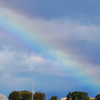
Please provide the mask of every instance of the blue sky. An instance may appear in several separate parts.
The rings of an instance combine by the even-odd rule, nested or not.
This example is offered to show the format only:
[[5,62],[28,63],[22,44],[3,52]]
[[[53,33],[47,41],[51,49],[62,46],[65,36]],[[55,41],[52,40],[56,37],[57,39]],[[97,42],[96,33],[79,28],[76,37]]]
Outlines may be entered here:
[[[23,38],[25,39],[25,43],[20,37],[16,37],[12,36],[9,32],[6,35],[4,30],[3,32],[2,26],[0,26],[0,59],[1,57],[0,65],[1,63],[0,69],[1,73],[0,74],[0,80],[3,80],[0,83],[1,88],[0,93],[8,96],[11,91],[18,90],[27,90],[31,91],[32,83],[34,81],[34,92],[38,91],[45,92],[48,97],[56,95],[60,98],[66,96],[68,92],[75,91],[83,91],[88,92],[90,96],[94,97],[97,93],[97,91],[100,87],[99,73],[100,67],[100,60],[99,62],[100,56],[99,52],[100,50],[100,15],[100,11],[99,0],[73,0],[75,1],[67,0],[10,0],[0,0],[0,15],[3,15],[5,20],[7,20],[11,23],[17,23],[24,30],[31,30],[27,32],[34,32],[31,37],[39,41],[37,42],[41,45],[39,50],[35,49],[39,47],[37,45],[34,47],[27,38],[29,37]],[[6,86],[7,91],[3,91]],[[42,46],[46,46],[43,49]],[[45,50],[43,53],[42,49]]]

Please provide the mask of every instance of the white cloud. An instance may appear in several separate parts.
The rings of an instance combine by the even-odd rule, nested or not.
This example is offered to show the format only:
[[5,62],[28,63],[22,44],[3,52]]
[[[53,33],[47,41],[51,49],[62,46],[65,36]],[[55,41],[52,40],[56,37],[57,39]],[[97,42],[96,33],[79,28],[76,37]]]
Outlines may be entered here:
[[[0,70],[2,70],[2,74],[9,73],[12,75],[16,74],[18,72],[39,72],[47,74],[46,73],[52,74],[50,73],[55,74],[55,71],[58,76],[60,72],[61,73],[62,72],[58,69],[60,68],[57,68],[57,63],[56,65],[55,61],[45,58],[38,54],[34,53],[29,54],[25,52],[21,53],[23,52],[19,52],[14,50],[10,50],[9,47],[6,47],[2,50],[0,50],[0,59],[1,57],[0,64]],[[56,72],[57,70],[58,72]]]

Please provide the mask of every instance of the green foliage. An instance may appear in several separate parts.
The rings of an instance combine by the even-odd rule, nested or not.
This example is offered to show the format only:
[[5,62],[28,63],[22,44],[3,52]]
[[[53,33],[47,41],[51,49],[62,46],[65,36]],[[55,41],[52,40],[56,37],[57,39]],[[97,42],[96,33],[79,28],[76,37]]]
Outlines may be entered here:
[[57,100],[57,96],[53,96],[53,98],[52,96],[50,100]]
[[78,97],[77,97],[73,100],[78,100]]
[[8,98],[10,99],[8,100],[21,100],[21,92],[19,91],[15,91],[11,92]]
[[99,94],[95,96],[95,100],[100,100],[100,94]]
[[72,96],[72,100],[88,100],[89,98],[88,93],[84,92],[78,92],[77,91],[70,93],[69,91],[69,94],[67,96],[67,100],[70,100]]
[[45,94],[40,92],[36,92],[34,95],[34,100],[44,100],[45,96]]
[[[11,92],[8,98],[10,99],[8,100],[32,100],[32,92],[26,91],[20,91],[22,92],[18,91],[14,91],[12,92]],[[40,92],[36,92],[33,96],[34,100],[44,100],[45,96],[45,94]]]
[[71,92],[69,92],[69,94],[67,96],[67,100],[71,100],[70,99],[72,96]]
[[28,91],[21,91],[21,100],[31,100],[32,96],[32,93]]

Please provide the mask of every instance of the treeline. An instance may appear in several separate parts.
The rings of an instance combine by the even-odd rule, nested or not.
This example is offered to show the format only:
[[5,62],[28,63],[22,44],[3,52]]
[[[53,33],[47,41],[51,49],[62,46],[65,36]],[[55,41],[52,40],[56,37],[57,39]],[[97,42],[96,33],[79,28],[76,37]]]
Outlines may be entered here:
[[[32,100],[32,96],[33,98],[33,100],[46,100],[48,99],[45,99],[45,93],[37,92],[34,94],[31,93],[33,92],[27,91],[23,90],[25,91],[14,91],[10,93],[8,98],[10,99],[8,100]],[[69,92],[66,97],[68,98],[65,100],[94,100],[94,99],[89,97],[88,94],[89,93],[84,92],[77,91],[73,92]],[[100,100],[100,94],[99,94],[95,96],[95,100]],[[49,100],[57,100],[57,96],[52,96]]]
[[67,100],[89,100],[89,98],[88,93],[84,92],[80,92],[74,91],[76,92],[71,92],[73,93],[69,92],[69,94],[67,96]]
[[[32,97],[32,93],[32,92],[24,90],[25,91],[14,91],[10,93],[8,99],[11,100],[32,100],[32,98],[33,96],[33,100],[48,100],[46,99],[45,98],[45,93],[37,92],[34,94],[33,95]],[[57,100],[57,96],[53,96],[49,99],[52,100]]]
[[70,91],[67,96],[67,100],[100,100],[100,94],[96,95],[95,98],[91,98],[87,95],[89,94],[85,92],[80,92],[76,91],[71,93]]

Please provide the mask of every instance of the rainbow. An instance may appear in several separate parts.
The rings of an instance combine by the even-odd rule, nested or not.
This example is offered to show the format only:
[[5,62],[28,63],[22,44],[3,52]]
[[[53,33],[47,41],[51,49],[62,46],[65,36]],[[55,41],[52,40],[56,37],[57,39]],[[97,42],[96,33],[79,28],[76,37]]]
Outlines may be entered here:
[[[0,17],[0,29],[2,36],[12,43],[18,48],[31,52],[29,51],[33,52],[32,51],[40,54],[44,57],[58,62],[59,65],[59,69],[64,73],[74,73],[75,75],[73,78],[72,76],[70,77],[74,80],[78,80],[79,81],[80,79],[80,83],[86,83],[91,84],[91,88],[95,89],[94,88],[94,86],[97,86],[98,88],[99,84],[98,83],[94,81],[95,80],[91,77],[92,76],[87,74],[89,73],[81,74],[76,74],[79,72],[83,72],[84,68],[84,66],[82,66],[79,64],[75,62],[76,63],[68,62],[69,61],[68,59],[70,58],[65,58],[62,54],[59,58],[57,55],[57,53],[55,53],[57,50],[51,46],[49,46],[49,44],[45,43],[48,41],[43,40],[39,37],[35,34],[37,34],[36,31],[32,31],[30,30],[19,22],[16,21],[16,19],[12,19],[6,18],[1,12]],[[49,52],[50,49],[53,52]],[[71,57],[70,60],[71,62]]]

